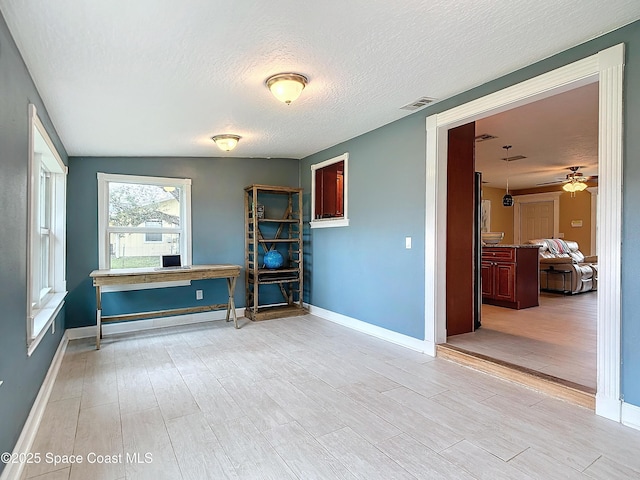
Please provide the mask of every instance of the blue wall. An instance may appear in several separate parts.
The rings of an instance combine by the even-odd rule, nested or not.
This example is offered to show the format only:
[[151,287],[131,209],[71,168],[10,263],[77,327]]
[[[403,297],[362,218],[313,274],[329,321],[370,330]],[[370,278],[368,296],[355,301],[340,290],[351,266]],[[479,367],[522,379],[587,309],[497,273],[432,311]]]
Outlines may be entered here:
[[[89,277],[91,271],[98,268],[97,199],[97,172],[184,178],[192,178],[192,202],[193,264],[232,263],[244,266],[244,187],[253,183],[290,186],[299,186],[299,161],[290,159],[203,158],[136,157],[124,158],[70,157],[69,162],[68,220],[68,250],[67,279],[69,292],[66,319],[67,328],[95,325],[95,292]],[[218,280],[192,282],[191,286],[103,294],[103,315],[178,307],[199,306],[211,303],[225,303],[227,298],[226,283]],[[236,284],[236,306],[244,306],[244,272]],[[204,301],[195,301],[195,289],[204,290]],[[283,301],[279,296],[270,301]]]
[[[426,137],[424,119],[419,116],[411,116],[304,159],[301,172],[302,185],[306,193],[305,220],[310,217],[311,165],[348,152],[348,213],[350,225],[346,227],[311,229],[306,258],[307,301],[313,305],[416,338],[424,338],[424,309],[425,145]],[[405,249],[406,236],[412,237],[412,249]]]
[[[626,43],[624,119],[625,125],[624,152],[622,303],[622,389],[625,402],[640,406],[640,315],[640,297],[636,294],[640,264],[640,250],[635,246],[640,230],[640,218],[634,211],[640,204],[640,21],[424,109],[408,117],[303,159],[301,165],[302,187],[309,193],[311,186],[310,165],[349,151],[349,215],[352,226],[309,231],[311,255],[307,259],[308,301],[313,305],[420,339],[424,339],[424,259],[420,250],[424,248],[425,120],[427,116],[441,112],[596,53],[601,50],[620,43]],[[414,250],[404,250],[404,236],[413,235]],[[306,201],[306,217],[310,216],[310,204]]]
[[[27,356],[26,320],[27,292],[27,226],[28,222],[27,201],[29,133],[28,104],[33,103],[37,107],[38,113],[63,160],[67,163],[67,155],[48,117],[46,110],[3,19],[0,15],[0,218],[4,227],[0,230],[0,312],[0,378],[4,383],[0,388],[0,452],[12,451],[61,339],[64,328],[64,310],[55,319],[56,333],[46,335],[31,357]],[[0,461],[0,473],[5,466]]]

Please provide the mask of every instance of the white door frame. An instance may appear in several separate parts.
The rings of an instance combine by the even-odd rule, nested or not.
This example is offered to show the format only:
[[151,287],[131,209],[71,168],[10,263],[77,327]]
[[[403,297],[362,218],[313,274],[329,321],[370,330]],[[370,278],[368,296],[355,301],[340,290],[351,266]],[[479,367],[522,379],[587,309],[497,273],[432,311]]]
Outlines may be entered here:
[[597,381],[596,414],[618,421],[621,419],[620,380],[621,282],[622,179],[623,96],[624,44],[619,44],[591,56],[526,81],[427,118],[425,246],[425,350],[434,356],[436,344],[446,342],[446,311],[445,307],[446,289],[446,211],[447,134],[449,129],[593,82],[599,81],[599,193],[597,201],[598,229],[599,271],[597,321]]
[[513,196],[514,202],[514,230],[513,232],[514,244],[518,244],[521,243],[521,205],[526,203],[553,202],[554,215],[553,238],[558,238],[559,234],[560,198],[563,192],[550,192],[546,193],[532,194]]

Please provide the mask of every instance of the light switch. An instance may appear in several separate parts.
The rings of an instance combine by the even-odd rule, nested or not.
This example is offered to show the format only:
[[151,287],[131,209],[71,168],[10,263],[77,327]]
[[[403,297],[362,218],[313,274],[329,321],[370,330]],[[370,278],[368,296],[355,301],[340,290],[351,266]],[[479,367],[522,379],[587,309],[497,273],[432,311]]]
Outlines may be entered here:
[[202,300],[203,298],[203,290],[196,290],[196,300]]
[[411,249],[412,247],[412,238],[410,237],[406,237],[405,240],[405,248],[407,249]]

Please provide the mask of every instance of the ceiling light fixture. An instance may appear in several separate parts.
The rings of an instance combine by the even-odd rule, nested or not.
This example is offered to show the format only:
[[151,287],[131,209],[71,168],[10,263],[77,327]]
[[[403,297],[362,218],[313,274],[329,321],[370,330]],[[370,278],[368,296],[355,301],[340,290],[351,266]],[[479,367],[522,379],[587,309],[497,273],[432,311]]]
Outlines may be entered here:
[[509,193],[509,163],[510,159],[508,153],[509,149],[513,147],[510,145],[506,145],[502,147],[506,152],[506,156],[503,160],[507,161],[507,172],[506,189],[506,193],[503,197],[502,202],[504,207],[512,207],[514,202],[513,197]]
[[581,167],[574,166],[569,168],[572,173],[568,174],[567,177],[568,182],[563,185],[563,190],[571,193],[571,197],[575,197],[575,193],[585,190],[587,187],[586,180],[581,174],[576,171]]
[[267,78],[268,79],[264,82],[274,96],[279,100],[289,105],[293,101],[299,97],[308,82],[307,77],[296,73],[280,73]]
[[234,149],[237,145],[241,137],[237,135],[229,134],[222,134],[220,135],[216,135],[211,138],[221,150],[226,151],[230,151]]

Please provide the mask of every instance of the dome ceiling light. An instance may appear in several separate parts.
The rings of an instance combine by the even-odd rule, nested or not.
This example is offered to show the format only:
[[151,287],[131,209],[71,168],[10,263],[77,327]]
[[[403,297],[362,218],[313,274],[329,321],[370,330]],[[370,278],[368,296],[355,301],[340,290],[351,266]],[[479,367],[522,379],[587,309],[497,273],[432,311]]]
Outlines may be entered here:
[[234,149],[237,145],[241,137],[237,135],[229,134],[222,134],[220,135],[216,135],[211,138],[221,150],[226,151],[230,151]]
[[295,73],[280,73],[267,78],[268,79],[264,82],[274,96],[279,100],[289,105],[299,97],[305,87],[308,83],[308,79],[303,75]]

